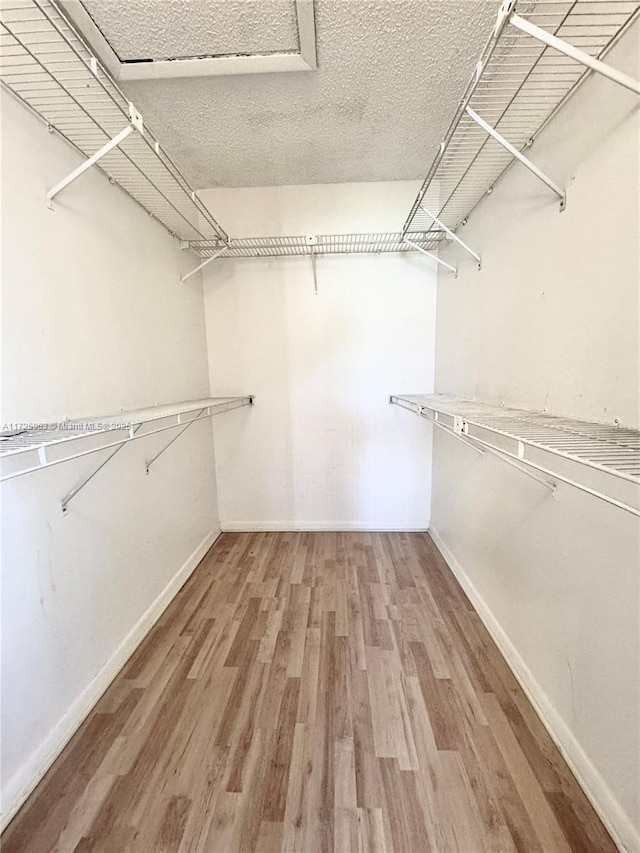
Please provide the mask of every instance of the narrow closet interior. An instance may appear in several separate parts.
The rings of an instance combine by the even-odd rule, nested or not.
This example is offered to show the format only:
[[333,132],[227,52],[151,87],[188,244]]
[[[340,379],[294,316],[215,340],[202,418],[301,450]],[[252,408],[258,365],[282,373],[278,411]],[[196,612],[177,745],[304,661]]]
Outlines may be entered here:
[[631,0],[84,0],[0,0],[2,380],[1,847],[8,853],[490,853],[640,853],[640,1]]

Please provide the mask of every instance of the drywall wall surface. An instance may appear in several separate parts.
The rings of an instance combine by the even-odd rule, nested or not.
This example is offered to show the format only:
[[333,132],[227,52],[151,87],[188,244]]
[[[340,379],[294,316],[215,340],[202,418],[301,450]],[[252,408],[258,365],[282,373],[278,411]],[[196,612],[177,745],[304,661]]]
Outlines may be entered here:
[[[639,411],[639,186],[640,100],[602,77],[591,77],[527,152],[534,161],[568,189],[566,212],[560,213],[554,196],[520,165],[513,168],[471,217],[463,238],[483,255],[482,272],[460,256],[460,273],[456,282],[443,275],[438,284],[436,383],[437,391],[600,421],[637,427]],[[618,841],[630,850],[640,850],[640,673],[639,600],[640,530],[637,518],[561,483],[555,501],[547,489],[496,460],[484,458],[444,434],[434,437],[433,531],[509,655]],[[613,50],[606,61],[638,78],[640,50],[637,25]],[[442,257],[451,261],[458,253],[449,249]]]
[[[43,770],[193,566],[217,529],[211,426],[207,421],[193,426],[145,473],[145,463],[174,433],[168,432],[129,443],[76,497],[63,518],[59,501],[105,458],[105,451],[4,483],[2,493],[2,792],[4,809],[9,815]],[[97,171],[89,171],[59,196],[53,213],[45,205],[45,191],[77,166],[80,156],[7,95],[2,102],[2,422],[54,421],[63,417],[89,416],[209,395],[202,291],[199,286],[186,288],[178,284],[183,258],[176,241],[118,188]]]
[[[223,529],[425,529],[429,520],[430,448],[424,424],[388,404],[389,393],[432,388],[436,278],[432,262],[413,255],[329,256],[317,258],[317,296],[309,258],[287,258],[214,262],[203,271],[212,393],[255,393],[256,406],[239,414],[235,423],[220,424],[215,437],[220,516]],[[213,190],[201,194],[233,234],[306,234],[396,230],[417,189],[415,182],[404,183]]]

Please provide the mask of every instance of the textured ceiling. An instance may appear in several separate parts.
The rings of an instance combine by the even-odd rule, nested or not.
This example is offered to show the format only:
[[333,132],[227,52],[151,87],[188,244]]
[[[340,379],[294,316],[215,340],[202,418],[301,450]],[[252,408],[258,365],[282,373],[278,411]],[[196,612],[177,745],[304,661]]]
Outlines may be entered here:
[[[424,177],[495,19],[499,0],[316,0],[315,9],[319,67],[317,71],[131,82],[124,87],[152,129],[195,187],[271,185],[414,179]],[[167,44],[184,46],[196,31],[184,9],[197,6],[218,10],[220,3],[175,0],[182,7],[180,39],[159,10],[175,6],[174,0],[128,0],[121,5],[114,0],[85,0],[89,8],[97,4],[120,6],[120,27],[126,24],[130,46],[159,40],[158,24],[165,20]],[[266,34],[258,23],[261,50],[274,41],[281,20]],[[153,25],[149,22],[148,1],[155,11]],[[277,7],[267,1],[256,6],[273,9]],[[111,41],[115,36],[105,28],[104,35]],[[246,5],[228,0],[230,7]]]

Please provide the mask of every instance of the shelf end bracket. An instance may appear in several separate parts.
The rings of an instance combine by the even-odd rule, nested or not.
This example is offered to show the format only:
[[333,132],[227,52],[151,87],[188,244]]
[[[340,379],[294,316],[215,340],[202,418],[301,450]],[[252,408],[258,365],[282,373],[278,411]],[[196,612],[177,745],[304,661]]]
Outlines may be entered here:
[[53,200],[57,195],[112,150],[117,147],[136,129],[143,136],[144,128],[142,116],[136,109],[133,103],[129,102],[129,113],[130,123],[119,133],[66,177],[46,193],[46,204],[49,209],[54,210]]
[[481,256],[474,251],[464,242],[434,214],[421,205],[420,204],[420,209],[430,218],[457,243],[471,256],[477,261],[479,271],[482,264]]
[[188,273],[181,277],[180,282],[183,283],[214,260],[220,256],[227,250],[228,246],[225,246],[219,250],[209,257],[207,258],[200,264]]
[[495,128],[490,125],[470,107],[468,105],[465,109],[466,114],[488,134],[507,150],[513,157],[519,161],[540,180],[548,186],[558,197],[560,201],[560,211],[562,212],[566,206],[566,192],[558,185],[538,167],[527,158],[519,149],[514,146],[499,133]]
[[73,489],[62,499],[61,504],[62,514],[67,516],[68,510],[68,505],[77,495],[111,460],[125,445],[129,440],[133,438],[140,428],[142,424],[138,423],[133,425],[129,429],[129,435],[111,451],[105,459]]
[[438,256],[428,251],[405,237],[403,242],[422,254],[454,273],[454,278],[457,278],[457,269],[439,258]]
[[200,410],[194,418],[190,419],[184,427],[152,457],[145,465],[147,476],[150,472],[150,467],[183,433],[196,421],[201,420],[206,407]]

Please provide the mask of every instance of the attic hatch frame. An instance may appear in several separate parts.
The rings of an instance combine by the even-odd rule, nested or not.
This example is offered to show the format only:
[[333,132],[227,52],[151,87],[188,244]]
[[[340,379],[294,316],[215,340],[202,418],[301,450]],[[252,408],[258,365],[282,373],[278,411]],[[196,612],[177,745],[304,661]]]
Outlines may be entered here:
[[[402,229],[403,237],[409,236],[414,229],[425,230],[424,214],[430,221],[430,232],[436,223],[449,234],[466,223],[474,209],[518,159],[560,198],[560,211],[566,206],[565,192],[523,153],[591,73],[596,72],[640,95],[640,82],[601,61],[640,15],[640,4],[631,0],[612,0],[606,10],[603,4],[589,4],[588,0],[534,0],[525,4],[527,20],[516,13],[519,0],[503,0],[494,27]],[[582,39],[598,53],[596,57],[558,36],[564,29],[580,31],[581,26],[587,35],[573,35],[571,40]],[[527,19],[533,18],[552,19],[553,34]],[[501,155],[492,153],[487,144],[492,137],[502,147]],[[487,134],[479,140],[472,129],[478,126]],[[508,141],[507,134],[520,137],[515,145]],[[567,59],[580,65],[579,74]],[[560,52],[560,62],[550,50]],[[427,208],[438,211],[436,218]]]
[[127,82],[131,81],[226,75],[312,71],[317,68],[317,52],[314,7],[314,0],[293,0],[295,11],[299,50],[286,50],[273,52],[244,54],[240,53],[215,56],[193,56],[177,58],[121,60],[89,13],[78,0],[57,0],[68,19],[84,37],[115,81]]

